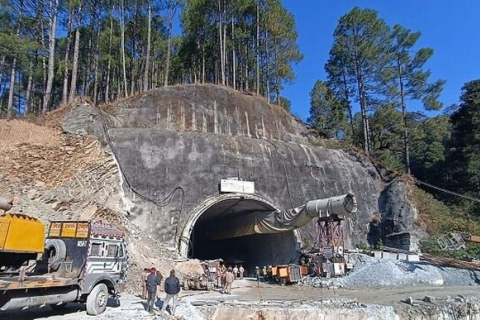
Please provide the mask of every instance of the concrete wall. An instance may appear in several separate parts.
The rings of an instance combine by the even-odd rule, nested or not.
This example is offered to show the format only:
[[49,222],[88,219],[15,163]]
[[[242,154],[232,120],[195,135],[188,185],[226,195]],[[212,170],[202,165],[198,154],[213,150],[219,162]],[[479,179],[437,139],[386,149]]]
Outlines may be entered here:
[[[78,106],[67,115],[65,130],[71,128],[86,127],[85,132],[91,132],[102,138],[109,137],[126,180],[137,193],[127,191],[127,195],[133,204],[129,211],[130,218],[153,236],[161,241],[174,242],[178,237],[194,209],[207,198],[217,195],[220,179],[234,177],[255,182],[256,193],[281,208],[292,208],[311,200],[353,192],[357,198],[359,211],[345,220],[346,247],[352,247],[361,241],[366,241],[367,227],[373,212],[378,210],[378,199],[383,187],[380,179],[374,167],[353,153],[337,150],[329,150],[313,146],[307,128],[280,107],[270,105],[260,99],[225,88],[208,85],[190,85],[169,87],[153,90],[141,96],[128,99],[116,105],[112,116],[105,116],[105,121],[90,108]],[[303,237],[313,244],[316,231],[316,221],[301,230]],[[108,129],[109,136],[105,137],[99,129],[104,123]],[[84,109],[90,116],[81,116]],[[83,119],[80,125],[76,119]]]

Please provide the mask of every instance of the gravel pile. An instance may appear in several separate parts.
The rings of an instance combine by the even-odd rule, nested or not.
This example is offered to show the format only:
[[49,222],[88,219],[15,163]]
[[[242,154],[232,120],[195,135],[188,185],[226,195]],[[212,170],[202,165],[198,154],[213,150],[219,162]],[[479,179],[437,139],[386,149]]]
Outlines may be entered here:
[[480,284],[480,272],[478,271],[439,266],[424,262],[411,262],[400,260],[388,260],[375,258],[365,255],[359,254],[351,257],[350,261],[354,263],[354,270],[344,277],[326,279],[321,277],[306,277],[301,284],[316,287],[351,288],[376,288],[398,286],[436,285],[440,286],[445,285],[476,285]]

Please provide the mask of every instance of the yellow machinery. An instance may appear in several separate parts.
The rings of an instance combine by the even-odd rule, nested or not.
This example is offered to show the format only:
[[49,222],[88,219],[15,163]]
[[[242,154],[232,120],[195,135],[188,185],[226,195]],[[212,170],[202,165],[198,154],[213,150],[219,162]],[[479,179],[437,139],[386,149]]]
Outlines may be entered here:
[[[38,254],[44,252],[45,236],[45,228],[42,222],[35,218],[21,214],[7,213],[0,216],[0,270],[16,269],[29,260],[35,260]],[[0,206],[0,210],[8,210],[9,206]],[[0,204],[7,202],[0,198]]]

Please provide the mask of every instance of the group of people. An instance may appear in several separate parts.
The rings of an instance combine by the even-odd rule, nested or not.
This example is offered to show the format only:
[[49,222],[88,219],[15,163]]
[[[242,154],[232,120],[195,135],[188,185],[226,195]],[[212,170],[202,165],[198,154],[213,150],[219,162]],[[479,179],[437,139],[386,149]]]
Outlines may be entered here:
[[[158,288],[161,284],[163,277],[161,273],[153,267],[150,270],[146,269],[147,273],[142,280],[143,282],[143,290],[142,295],[144,299],[147,299],[147,311],[152,314],[154,309],[156,299],[159,300]],[[171,303],[171,314],[174,315],[177,302],[178,294],[180,291],[180,283],[179,279],[175,275],[175,270],[172,269],[170,272],[170,276],[165,279],[164,284],[164,290],[166,294],[166,298],[163,302],[161,310],[166,311],[167,306]]]
[[263,277],[264,281],[272,282],[273,281],[272,266],[264,266],[261,268],[257,266],[255,268],[255,274],[257,282],[260,282],[260,278]]
[[239,268],[236,264],[233,268],[230,265],[228,268],[223,264],[222,263],[218,271],[217,277],[221,282],[222,292],[225,294],[231,294],[231,290],[232,286],[234,280],[238,278],[243,279],[243,277],[245,270],[241,264]]

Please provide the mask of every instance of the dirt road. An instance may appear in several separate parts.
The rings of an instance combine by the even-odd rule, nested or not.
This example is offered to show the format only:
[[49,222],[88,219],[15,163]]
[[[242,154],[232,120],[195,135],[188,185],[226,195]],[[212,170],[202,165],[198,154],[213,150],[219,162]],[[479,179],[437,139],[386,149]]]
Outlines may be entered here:
[[[210,319],[215,308],[230,308],[231,312],[239,314],[239,309],[247,307],[261,309],[268,303],[275,306],[290,305],[295,304],[299,306],[312,303],[326,301],[338,302],[338,306],[348,305],[354,312],[355,307],[361,309],[371,305],[387,306],[394,307],[396,314],[408,314],[420,305],[434,306],[435,302],[427,303],[422,301],[426,295],[437,301],[450,297],[456,297],[480,299],[480,291],[478,286],[460,287],[447,286],[443,287],[426,286],[422,287],[397,288],[373,290],[339,290],[316,288],[301,286],[281,286],[276,284],[258,283],[253,279],[235,280],[231,295],[224,295],[219,290],[207,291],[182,291],[179,305],[176,313],[177,319]],[[0,314],[1,320],[29,320],[38,319],[65,320],[70,319],[74,320],[93,319],[87,315],[83,306],[75,304],[69,304],[62,312],[52,310],[48,307]],[[112,303],[105,313],[95,319],[101,320],[108,319],[122,320],[133,319],[175,319],[165,314],[159,314],[151,317],[145,310],[145,304],[141,299],[133,295],[122,295],[119,307]],[[410,296],[417,306],[412,305],[405,302]],[[205,306],[209,306],[210,317],[205,311]],[[289,312],[294,312],[295,308],[289,307]],[[390,318],[380,316],[380,320]],[[379,312],[385,312],[380,307]],[[161,307],[161,301],[157,306]]]

